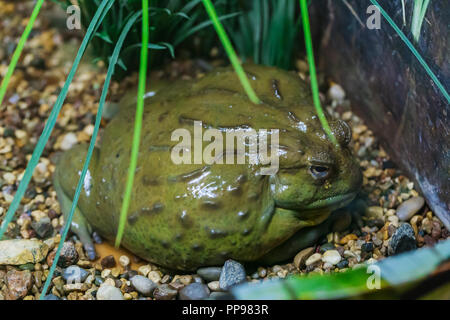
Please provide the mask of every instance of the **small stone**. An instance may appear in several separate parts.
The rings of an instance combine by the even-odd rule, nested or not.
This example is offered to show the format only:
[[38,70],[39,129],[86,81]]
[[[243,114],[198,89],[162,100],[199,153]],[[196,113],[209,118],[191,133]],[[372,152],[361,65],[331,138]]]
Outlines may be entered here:
[[70,241],[66,241],[63,245],[61,249],[61,253],[57,265],[64,268],[77,263],[79,257],[74,244]]
[[342,244],[346,244],[351,240],[356,240],[359,238],[354,234],[349,234],[345,236],[340,240],[341,245]]
[[432,232],[433,225],[431,219],[430,219],[427,217],[422,220],[421,228],[428,234],[431,234]]
[[46,295],[45,295],[43,299],[46,300],[62,300],[59,297],[53,294],[48,294]]
[[207,267],[203,268],[199,268],[196,273],[206,281],[212,281],[219,280],[222,269],[221,267]]
[[49,217],[48,218],[47,216],[42,218],[38,221],[34,221],[30,224],[34,231],[35,230],[37,235],[41,238],[49,237],[52,233],[53,229],[52,223]]
[[112,255],[110,255],[105,257],[101,260],[101,264],[103,268],[114,268],[116,266],[116,262],[114,256]]
[[321,261],[322,257],[323,256],[319,253],[314,253],[306,260],[305,264],[306,266],[310,266],[320,261]]
[[122,267],[126,268],[130,263],[130,261],[129,257],[128,257],[124,255],[123,255],[119,257],[119,263]]
[[330,263],[331,265],[335,265],[339,263],[340,262],[342,258],[337,250],[329,250],[325,252],[322,257],[322,261],[325,263]]
[[158,283],[161,281],[162,277],[160,273],[161,272],[156,271],[152,271],[148,273],[148,278],[152,281],[157,284]]
[[373,243],[371,242],[367,242],[363,244],[362,243],[361,250],[364,252],[368,253],[372,252],[374,247],[373,248]]
[[98,290],[96,296],[97,300],[124,300],[124,297],[122,293],[119,289],[114,286],[109,285],[107,284],[103,284]]
[[138,268],[138,272],[145,276],[147,276],[151,270],[151,266],[149,265],[144,265]]
[[33,240],[19,239],[17,240],[4,240],[0,241],[0,265],[21,265],[29,263],[35,264],[43,260],[47,255],[49,247],[43,242],[38,240]]
[[210,291],[206,285],[197,283],[192,283],[180,290],[179,294],[179,298],[182,300],[199,300],[206,299],[210,296]]
[[136,275],[130,279],[131,283],[132,286],[140,293],[145,296],[151,296],[154,290],[156,289],[157,285],[152,281],[148,278],[140,275]]
[[246,280],[246,273],[244,267],[238,262],[230,259],[225,262],[219,279],[220,283],[220,288],[223,290],[229,290],[233,286],[243,282]]
[[70,266],[64,270],[62,274],[62,276],[66,282],[66,283],[70,284],[71,283],[79,283],[84,282],[89,275],[89,272],[77,266]]
[[310,247],[302,250],[294,257],[294,264],[297,269],[300,269],[304,267],[305,265],[306,260],[314,253],[314,247]]
[[423,206],[425,202],[423,197],[417,196],[419,197],[414,197],[407,200],[400,204],[398,208],[397,209],[396,213],[398,217],[401,221],[409,221]]
[[25,297],[31,288],[32,284],[32,274],[29,270],[24,271],[20,271],[12,269],[6,273],[5,278],[5,283],[7,288],[6,297],[7,300],[17,300]]
[[333,243],[327,242],[329,243],[326,243],[320,247],[320,253],[322,253],[322,254],[327,251],[330,250],[336,249],[335,248],[335,247]]
[[403,223],[395,232],[389,242],[389,250],[390,254],[397,254],[411,250],[416,249],[416,241],[413,229],[409,223]]
[[207,284],[208,288],[212,291],[221,291],[220,286],[220,282],[218,281],[212,281]]
[[383,208],[378,206],[371,206],[366,208],[365,215],[370,218],[377,219],[384,219]]
[[81,291],[83,292],[88,290],[89,288],[89,286],[87,284],[83,283],[70,283],[72,284],[67,284],[63,286],[64,292],[67,293],[68,293],[76,291]]
[[63,138],[60,145],[60,148],[65,151],[71,149],[78,141],[77,137],[75,133],[69,132],[71,133],[67,133]]
[[346,95],[344,89],[338,84],[333,83],[330,87],[327,93],[328,97],[332,100],[334,101],[341,102],[344,100]]
[[345,260],[341,260],[336,266],[340,269],[343,269],[348,267],[349,263],[348,260],[344,259]]
[[163,284],[159,286],[154,290],[153,295],[156,300],[173,300],[176,296],[178,292],[167,284]]

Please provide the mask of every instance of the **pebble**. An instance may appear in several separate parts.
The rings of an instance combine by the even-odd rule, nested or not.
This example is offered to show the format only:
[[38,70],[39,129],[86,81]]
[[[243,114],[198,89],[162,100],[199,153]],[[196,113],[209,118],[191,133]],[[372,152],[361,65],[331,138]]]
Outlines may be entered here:
[[345,260],[341,260],[336,266],[340,269],[343,269],[348,267],[349,263],[348,260],[344,259]]
[[19,271],[14,269],[11,269],[6,273],[5,278],[5,283],[7,288],[6,297],[7,300],[17,300],[25,297],[31,288],[32,284],[32,273],[28,270],[23,271]]
[[145,296],[151,296],[153,292],[157,287],[157,285],[152,281],[148,278],[140,275],[136,275],[130,279],[131,283],[131,284],[137,291]]
[[310,266],[320,261],[321,261],[322,257],[323,256],[319,253],[314,253],[306,260],[305,264],[306,266]]
[[365,211],[365,215],[370,218],[377,219],[384,219],[383,208],[378,206],[369,206],[371,207],[367,207]]
[[230,298],[232,298],[228,293],[224,292],[211,292],[209,299],[218,300],[230,300]]
[[362,243],[361,250],[364,252],[368,253],[372,252],[374,247],[373,248],[373,243],[371,242],[367,242],[363,244]]
[[43,242],[38,240],[33,240],[20,239],[16,240],[4,240],[0,241],[0,265],[21,265],[29,263],[35,264],[43,260],[47,255],[49,249],[47,245]]
[[222,268],[220,267],[205,267],[203,268],[199,268],[196,273],[206,281],[212,281],[219,280],[222,270]]
[[130,261],[129,257],[128,257],[124,255],[123,255],[119,257],[119,263],[122,267],[126,268],[130,263]]
[[322,254],[327,251],[330,250],[336,249],[335,248],[335,247],[333,243],[327,242],[329,243],[326,243],[320,247],[320,253],[322,253]]
[[154,290],[153,295],[156,300],[173,300],[176,296],[178,292],[167,284],[163,284],[159,286]]
[[344,100],[346,95],[344,89],[338,84],[333,83],[330,87],[327,93],[328,97],[332,100],[334,101],[341,102]]
[[44,238],[51,235],[53,230],[53,228],[52,223],[50,218],[46,216],[42,218],[38,221],[34,221],[30,224],[34,231],[35,230],[37,235],[41,238]]
[[356,240],[359,238],[354,234],[349,234],[345,236],[340,240],[341,245],[342,244],[346,244],[350,241],[352,240]]
[[138,268],[138,272],[145,276],[147,276],[151,270],[151,266],[149,265],[144,265]]
[[70,241],[65,241],[61,249],[61,253],[57,265],[64,268],[73,265],[77,262],[79,257],[74,244]]
[[220,282],[216,280],[217,281],[212,281],[207,284],[208,288],[212,291],[221,291],[220,286]]
[[65,151],[71,149],[78,141],[77,137],[75,133],[69,132],[71,133],[67,133],[63,138],[61,142],[60,148]]
[[414,197],[407,200],[400,204],[398,208],[397,209],[396,213],[398,217],[401,221],[408,221],[423,207],[425,202],[423,197],[417,196],[419,197]]
[[192,283],[180,290],[179,294],[179,298],[182,300],[199,300],[206,299],[210,296],[210,291],[206,285],[198,283]]
[[342,258],[337,250],[328,250],[323,254],[322,259],[322,261],[325,263],[330,263],[331,265],[335,265],[339,263],[340,262]]
[[160,272],[156,271],[151,271],[149,272],[147,277],[152,281],[155,283],[159,283],[161,281],[162,277]]
[[96,296],[97,300],[124,300],[124,297],[122,293],[119,289],[114,286],[113,286],[107,284],[100,286],[100,287],[97,292]]
[[241,283],[246,280],[246,273],[243,265],[236,261],[229,259],[225,263],[222,269],[219,280],[220,284],[220,288],[223,290],[229,290],[233,286]]
[[116,266],[116,262],[114,256],[112,255],[110,255],[105,257],[101,260],[101,264],[103,268],[114,268]]
[[297,269],[300,269],[304,267],[305,265],[306,260],[314,253],[314,247],[310,247],[302,250],[294,257],[294,264]]
[[416,241],[413,229],[409,223],[403,223],[395,232],[389,242],[389,254],[397,254],[411,250],[416,249]]
[[77,266],[70,266],[67,268],[63,270],[62,276],[66,283],[79,283],[84,282],[89,275],[89,272]]

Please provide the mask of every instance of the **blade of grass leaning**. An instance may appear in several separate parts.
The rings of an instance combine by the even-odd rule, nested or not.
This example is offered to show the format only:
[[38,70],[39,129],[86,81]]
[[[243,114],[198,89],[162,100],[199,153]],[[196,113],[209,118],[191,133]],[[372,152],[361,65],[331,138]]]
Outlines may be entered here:
[[116,237],[115,246],[119,247],[123,236],[132,190],[135,172],[137,165],[142,125],[144,97],[146,86],[146,81],[148,57],[149,27],[148,0],[142,0],[142,43],[140,59],[139,81],[138,86],[137,106],[136,108],[135,121],[130,162],[123,200],[120,214],[120,218]]
[[310,70],[310,79],[313,98],[314,105],[319,119],[322,126],[325,132],[334,145],[339,146],[338,142],[332,132],[328,122],[321,106],[319,95],[319,91],[316,71],[314,57],[313,47],[312,43],[310,27],[307,0],[300,0],[300,4],[302,21],[304,32],[305,44],[307,56],[308,61]]
[[0,89],[0,108],[3,100],[7,90],[10,79],[13,73],[23,50],[25,44],[33,27],[35,21],[38,15],[43,4],[44,0],[38,0],[33,10],[29,20],[26,27],[23,32],[16,48],[14,52],[9,65],[5,76],[2,81]]
[[225,31],[223,26],[218,18],[215,8],[210,0],[203,0],[203,3],[208,14],[213,23],[214,27],[225,50],[246,93],[251,101],[256,104],[260,104],[260,101],[250,84],[250,83],[241,65],[234,49]]
[[94,148],[100,125],[104,106],[112,77],[125,39],[131,28],[141,14],[141,12],[136,12],[129,20],[122,31],[120,36],[116,44],[111,58],[100,99],[93,132],[87,154],[79,180],[76,189],[70,213],[65,223],[64,229],[61,235],[61,239],[55,255],[53,263],[51,267],[42,291],[40,297],[40,301],[44,298],[49,287],[58,261],[60,256],[61,249],[69,232],[72,220],[87,172]]
[[[411,42],[407,37],[400,29],[385,10],[384,10],[376,0],[370,0],[380,11],[383,16],[388,22],[395,31],[400,37],[423,67],[429,76],[441,92],[444,97],[450,105],[450,95],[441,82],[417,50]],[[423,11],[423,16],[425,13]]]
[[100,17],[104,10],[108,10],[114,2],[114,0],[103,0],[97,11],[88,28],[85,36],[81,44],[71,69],[64,85],[52,110],[41,135],[33,152],[17,191],[1,225],[0,230],[0,240],[1,240],[18,207],[30,181],[34,170],[38,162],[51,133],[68,92],[71,83],[88,44],[92,36],[95,32],[99,25]]

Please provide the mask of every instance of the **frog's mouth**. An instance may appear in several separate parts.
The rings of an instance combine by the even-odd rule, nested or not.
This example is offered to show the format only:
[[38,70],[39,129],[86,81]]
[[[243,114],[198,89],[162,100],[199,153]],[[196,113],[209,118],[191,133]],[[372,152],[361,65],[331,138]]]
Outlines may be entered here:
[[350,192],[352,193],[343,194],[330,197],[322,199],[316,200],[314,202],[310,203],[304,207],[305,209],[310,210],[324,208],[330,208],[333,210],[335,210],[348,204],[354,199],[357,194],[357,192]]

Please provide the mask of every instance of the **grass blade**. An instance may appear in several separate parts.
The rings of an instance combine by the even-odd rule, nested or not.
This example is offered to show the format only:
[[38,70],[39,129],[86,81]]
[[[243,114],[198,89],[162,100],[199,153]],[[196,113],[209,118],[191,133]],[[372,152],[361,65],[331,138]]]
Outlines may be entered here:
[[1,84],[0,91],[0,108],[2,103],[2,102],[6,93],[10,79],[14,71],[22,51],[32,29],[35,21],[43,4],[44,0],[38,0],[34,8],[27,25],[24,31],[14,52],[10,63],[7,70],[6,74]]
[[450,105],[450,95],[447,91],[444,86],[437,77],[417,50],[411,42],[395,23],[385,10],[382,8],[376,0],[370,0],[380,11],[384,17],[395,31],[399,35],[402,40],[407,46],[423,67],[429,76],[441,92],[444,97]]
[[92,36],[98,27],[98,23],[100,16],[104,9],[108,10],[115,0],[103,0],[90,24],[86,34],[81,44],[71,69],[64,85],[52,110],[42,133],[34,150],[13,200],[7,212],[3,222],[0,228],[0,240],[1,240],[18,207],[30,181],[34,170],[37,164],[52,131],[61,108],[66,97],[71,83],[76,72],[81,59]]
[[223,26],[218,18],[216,11],[211,1],[212,0],[203,0],[203,3],[208,14],[213,23],[214,27],[225,50],[228,56],[243,87],[249,98],[253,103],[257,104],[261,103],[259,99],[251,86],[235,52]]
[[338,148],[339,145],[331,130],[320,103],[318,84],[315,65],[314,59],[314,55],[311,36],[308,8],[307,4],[307,0],[300,0],[301,13],[304,32],[306,50],[310,71],[310,76],[311,86],[314,104],[316,111],[322,126],[327,135],[334,145],[335,144]]
[[110,62],[104,84],[99,103],[94,128],[87,154],[76,190],[70,213],[65,223],[64,230],[61,236],[61,238],[54,260],[47,278],[42,292],[40,298],[42,301],[47,291],[49,286],[60,255],[60,251],[69,231],[71,223],[86,175],[94,148],[100,125],[104,106],[111,80],[125,39],[131,28],[141,14],[141,12],[136,12],[129,20],[125,26],[115,46]]
[[148,0],[142,0],[142,43],[140,61],[139,79],[138,88],[137,104],[131,154],[130,162],[124,196],[120,213],[120,219],[115,244],[117,248],[119,246],[123,236],[131,195],[133,185],[139,150],[143,113],[144,97],[146,86],[146,81],[148,57],[149,27]]

